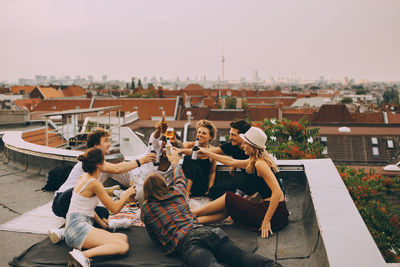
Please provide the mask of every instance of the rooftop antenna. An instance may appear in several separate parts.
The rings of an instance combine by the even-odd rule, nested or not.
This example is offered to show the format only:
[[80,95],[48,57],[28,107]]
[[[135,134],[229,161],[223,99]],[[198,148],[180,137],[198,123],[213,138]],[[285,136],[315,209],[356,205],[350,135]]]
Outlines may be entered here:
[[223,53],[222,58],[222,81],[224,81],[224,66],[225,58]]

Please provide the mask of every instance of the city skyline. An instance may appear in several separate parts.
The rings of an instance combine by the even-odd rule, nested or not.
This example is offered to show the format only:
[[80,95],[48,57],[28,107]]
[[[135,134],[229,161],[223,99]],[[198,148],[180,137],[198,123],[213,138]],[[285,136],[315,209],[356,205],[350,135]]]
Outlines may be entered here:
[[[129,80],[132,75],[139,77],[173,79],[178,76],[182,79],[207,76],[207,80],[216,80],[224,75],[225,80],[245,78],[250,81],[255,70],[261,80],[267,80],[271,77],[292,77],[294,71],[298,79],[315,80],[322,76],[326,79],[341,79],[345,77],[375,81],[400,81],[400,37],[398,33],[400,17],[396,14],[400,7],[400,1],[394,0],[372,1],[320,1],[314,0],[300,1],[212,1],[193,2],[183,1],[125,1],[111,2],[107,1],[19,0],[12,1],[0,0],[0,8],[3,12],[0,18],[0,32],[2,39],[0,54],[0,80],[15,82],[19,78],[33,78],[38,75],[62,77],[66,76],[87,78],[90,74],[100,81],[102,75],[107,75],[109,80]],[[222,67],[222,56],[225,61]]]

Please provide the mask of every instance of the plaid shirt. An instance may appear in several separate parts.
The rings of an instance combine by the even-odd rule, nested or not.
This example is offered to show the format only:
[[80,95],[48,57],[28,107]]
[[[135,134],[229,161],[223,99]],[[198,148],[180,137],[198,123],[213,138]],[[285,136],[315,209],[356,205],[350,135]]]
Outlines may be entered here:
[[186,197],[187,185],[187,181],[180,166],[176,165],[174,168],[174,182],[172,187],[165,200],[160,201],[151,199],[145,201],[141,209],[141,219],[144,223],[147,231],[150,237],[154,242],[162,244],[166,251],[166,254],[170,254],[175,251],[181,239],[184,237],[186,233],[195,228],[201,226],[195,216],[191,212]]

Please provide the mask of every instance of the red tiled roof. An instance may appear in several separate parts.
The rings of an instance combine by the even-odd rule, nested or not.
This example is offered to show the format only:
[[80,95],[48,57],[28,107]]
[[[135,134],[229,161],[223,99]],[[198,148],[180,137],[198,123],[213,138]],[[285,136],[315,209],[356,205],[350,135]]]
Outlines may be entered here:
[[51,112],[68,110],[72,109],[76,109],[77,106],[81,109],[89,108],[90,107],[91,99],[46,99],[42,101],[31,111],[37,112],[35,111],[42,111]]
[[262,108],[249,108],[247,111],[247,117],[254,121],[261,121],[265,118],[270,118],[268,119],[274,118],[278,118],[279,116],[279,108],[273,107],[266,107]]
[[167,116],[173,116],[174,114],[176,102],[176,98],[120,98],[118,99],[97,99],[94,101],[93,108],[99,107],[116,106],[121,105],[121,112],[130,112],[137,111],[140,119],[143,120],[151,120],[151,116],[161,116],[161,111],[159,108],[161,105]]
[[174,97],[178,96],[183,95],[183,91],[181,90],[171,90],[163,89],[162,93],[163,97]]
[[180,113],[180,117],[177,119],[183,120],[187,120],[187,114],[186,116],[187,111],[191,111],[193,119],[194,120],[199,120],[207,118],[208,113],[210,112],[210,108],[208,107],[204,107],[200,108],[183,108],[183,109]]
[[182,90],[187,91],[200,91],[204,89],[200,84],[189,84]]
[[377,124],[384,123],[383,118],[383,114],[381,113],[375,113],[369,112],[367,113],[352,113],[352,117],[354,120],[354,122],[361,123],[372,123]]
[[190,99],[190,104],[193,105],[199,105],[203,98],[204,97],[198,96],[200,97],[195,96],[191,96]]
[[289,106],[295,102],[296,100],[296,98],[279,98],[261,97],[253,97],[249,98],[246,98],[247,103],[251,104],[255,103],[264,104],[278,104],[282,106]]
[[39,97],[45,99],[54,98],[63,97],[63,95],[61,91],[56,89],[52,87],[38,87],[40,86],[36,87],[30,92],[30,97],[32,98]]
[[398,113],[393,113],[390,111],[389,111],[385,114],[387,114],[388,122],[390,124],[400,124],[400,114]]
[[[136,121],[131,123],[126,126],[130,127],[132,130],[136,130],[142,128],[152,128],[152,132],[154,129],[155,122],[151,120],[138,120]],[[169,127],[176,128],[174,129],[180,128],[184,128],[184,126],[187,122],[187,120],[178,120],[174,121],[167,121]],[[230,129],[230,124],[229,126],[230,121],[211,121],[218,130],[223,129]],[[192,120],[190,125],[189,128],[195,128],[198,121],[199,120]]]
[[242,95],[242,91],[238,90],[228,89],[221,89],[217,91],[220,91],[221,95],[222,96],[239,97],[243,96]]
[[300,107],[302,108],[283,108],[282,111],[283,114],[312,114],[317,111],[317,108],[313,108],[305,107],[307,108]]
[[36,87],[38,88],[45,99],[48,98],[52,98],[63,97],[63,96],[62,92],[51,87]]
[[15,94],[19,94],[22,90],[24,93],[25,94],[30,93],[35,87],[36,86],[12,86],[11,89],[11,93]]
[[283,108],[282,111],[282,118],[285,118],[291,120],[297,121],[305,117],[306,120],[310,120],[310,119],[317,110],[317,108]]
[[[22,133],[22,139],[26,141],[27,142],[33,143],[39,145],[46,145],[46,130],[47,129],[43,128],[41,129],[35,130],[27,132]],[[56,133],[53,132],[48,134],[48,143],[49,147],[56,147],[60,146],[63,142],[63,139]],[[48,129],[50,131],[53,129],[49,128]]]
[[244,111],[238,110],[227,111],[221,110],[218,111],[214,110],[210,110],[206,118],[207,120],[216,121],[231,121],[234,119],[242,119],[246,118],[246,114]]
[[314,113],[314,115],[312,119],[312,122],[353,122],[353,119],[350,113],[344,104],[330,105],[326,104],[321,106],[318,112]]
[[311,120],[312,114],[304,114],[300,113],[296,114],[294,113],[290,114],[290,113],[288,114],[282,114],[282,118],[283,118],[294,121],[298,121],[303,118],[305,118],[305,120],[309,121]]
[[[161,111],[158,107],[162,106],[167,116],[174,116],[176,98],[126,98],[110,99],[95,99],[92,108],[112,106],[121,106],[121,112],[130,112],[137,111],[140,119],[151,120],[151,116],[161,116]],[[90,108],[91,99],[47,99],[39,103],[33,111],[36,112],[42,111],[51,112],[75,109],[78,107],[81,109]]]
[[14,103],[22,110],[25,108],[23,107],[27,108],[28,111],[32,111],[41,101],[39,98],[33,98],[29,99],[20,99],[14,100]]
[[69,86],[64,89],[62,89],[62,91],[63,95],[67,97],[72,96],[79,96],[86,95],[86,92],[82,87],[78,86]]
[[281,91],[277,90],[245,90],[245,93],[247,97],[273,97],[284,96],[284,95]]
[[215,99],[213,98],[204,98],[203,101],[205,106],[212,108],[216,108],[217,106],[216,102],[215,104]]
[[11,91],[12,90],[8,87],[0,87],[0,93],[3,94],[10,93]]

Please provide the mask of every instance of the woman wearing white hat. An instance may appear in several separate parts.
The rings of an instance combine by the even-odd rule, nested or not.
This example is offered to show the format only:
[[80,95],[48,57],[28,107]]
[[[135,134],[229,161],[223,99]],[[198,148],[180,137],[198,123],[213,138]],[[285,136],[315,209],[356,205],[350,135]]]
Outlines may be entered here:
[[207,204],[201,208],[193,211],[200,223],[210,223],[222,220],[230,215],[235,224],[250,230],[261,230],[261,237],[265,238],[277,231],[285,227],[288,223],[288,213],[283,192],[278,181],[274,173],[278,171],[277,166],[265,148],[267,137],[261,129],[256,127],[252,127],[244,134],[239,135],[243,139],[242,148],[249,159],[245,160],[237,160],[230,157],[213,153],[204,148],[200,148],[200,152],[226,165],[239,168],[245,168],[247,173],[252,173],[256,172],[257,176],[266,184],[266,187],[259,187],[265,191],[259,193],[263,196],[263,201],[258,203],[249,200],[230,192],[228,192],[219,198]]

